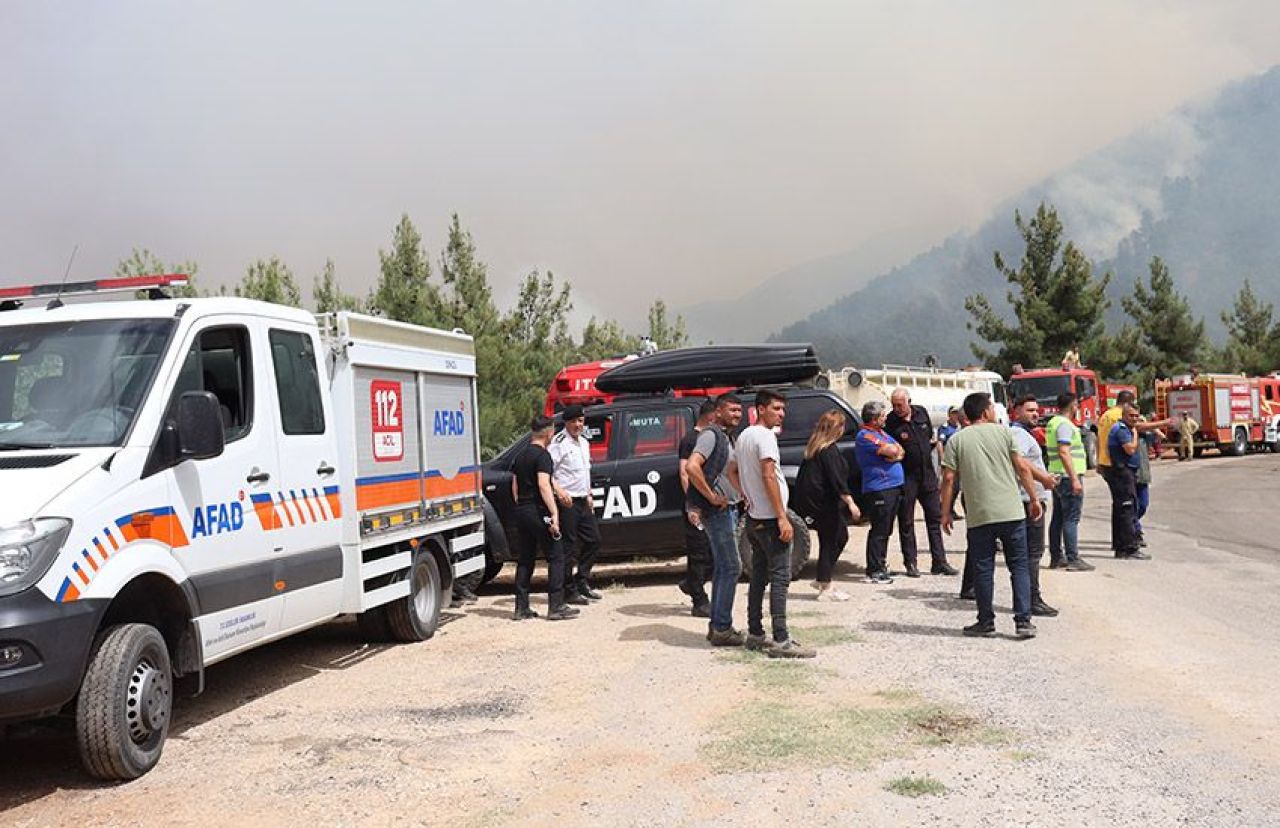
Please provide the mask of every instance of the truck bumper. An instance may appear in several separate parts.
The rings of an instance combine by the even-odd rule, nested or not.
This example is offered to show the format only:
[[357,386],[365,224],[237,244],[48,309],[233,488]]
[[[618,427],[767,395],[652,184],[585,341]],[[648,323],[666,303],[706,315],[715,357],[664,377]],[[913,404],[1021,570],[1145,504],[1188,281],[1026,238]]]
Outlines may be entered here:
[[36,718],[55,713],[75,696],[78,691],[97,627],[108,603],[104,600],[80,600],[64,603],[53,602],[33,587],[16,595],[0,598],[0,722]]

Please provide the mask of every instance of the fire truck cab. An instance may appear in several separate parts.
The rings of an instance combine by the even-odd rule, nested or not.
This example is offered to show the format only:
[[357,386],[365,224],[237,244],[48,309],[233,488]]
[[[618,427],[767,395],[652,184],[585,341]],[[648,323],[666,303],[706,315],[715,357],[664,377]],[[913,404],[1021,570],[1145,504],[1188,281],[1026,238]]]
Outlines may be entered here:
[[1104,411],[1114,405],[1118,394],[1125,389],[1136,394],[1136,386],[1101,382],[1093,369],[1082,368],[1045,368],[1015,372],[1010,379],[1008,397],[1011,403],[1019,397],[1029,394],[1036,396],[1045,423],[1058,413],[1057,399],[1060,394],[1070,392],[1076,395],[1078,402],[1075,424],[1081,429],[1089,469],[1096,466],[1098,440],[1097,423]]

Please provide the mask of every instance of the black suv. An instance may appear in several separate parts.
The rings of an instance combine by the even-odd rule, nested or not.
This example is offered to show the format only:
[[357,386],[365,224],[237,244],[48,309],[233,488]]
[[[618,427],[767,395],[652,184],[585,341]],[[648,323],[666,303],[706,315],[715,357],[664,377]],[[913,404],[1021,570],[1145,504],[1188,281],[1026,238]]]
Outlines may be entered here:
[[[679,480],[678,444],[693,426],[701,399],[654,396],[628,396],[586,409],[586,434],[591,445],[593,493],[601,537],[600,560],[645,556],[684,555],[683,498]],[[784,475],[792,487],[812,428],[823,413],[835,407],[846,415],[847,427],[840,444],[852,471],[853,492],[859,491],[857,465],[853,456],[853,439],[860,421],[846,402],[830,391],[804,388],[787,391],[787,414],[779,440]],[[528,442],[527,434],[483,467],[487,543],[485,581],[494,577],[511,555],[507,539],[514,531],[510,467],[516,455]],[[792,512],[790,516],[797,530],[793,550],[793,578],[810,557],[810,538],[801,519]],[[742,429],[748,425],[753,394],[741,393],[744,411]],[[748,548],[740,535],[739,550],[747,564]]]

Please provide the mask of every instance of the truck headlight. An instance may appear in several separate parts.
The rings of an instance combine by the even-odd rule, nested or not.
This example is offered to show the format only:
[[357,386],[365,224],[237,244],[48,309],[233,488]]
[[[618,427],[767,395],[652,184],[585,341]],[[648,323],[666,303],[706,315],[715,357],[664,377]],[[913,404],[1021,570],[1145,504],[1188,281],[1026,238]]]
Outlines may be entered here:
[[65,518],[41,518],[0,527],[0,596],[17,593],[31,586],[43,577],[58,554],[72,526],[72,522]]

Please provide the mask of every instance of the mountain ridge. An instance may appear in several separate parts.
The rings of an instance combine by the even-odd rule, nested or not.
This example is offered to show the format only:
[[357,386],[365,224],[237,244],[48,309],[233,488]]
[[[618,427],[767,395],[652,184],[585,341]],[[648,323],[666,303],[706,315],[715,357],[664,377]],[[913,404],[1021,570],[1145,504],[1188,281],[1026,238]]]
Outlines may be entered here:
[[[1197,316],[1204,315],[1211,335],[1221,336],[1220,313],[1247,277],[1263,300],[1280,303],[1280,190],[1271,186],[1280,174],[1280,66],[1224,86],[1214,94],[1188,103],[1001,202],[976,229],[957,231],[938,244],[869,278],[858,278],[837,300],[778,330],[772,338],[779,341],[813,341],[827,365],[915,362],[932,353],[945,364],[973,363],[964,297],[985,294],[997,308],[1006,309],[1007,283],[993,265],[994,251],[1016,263],[1024,247],[1013,223],[1015,209],[1026,217],[1043,201],[1055,207],[1064,223],[1064,238],[1073,241],[1094,262],[1096,275],[1112,271],[1110,322],[1121,320],[1120,297],[1130,294],[1135,280],[1146,276],[1152,255],[1163,258]],[[696,339],[702,332],[691,324]]]

